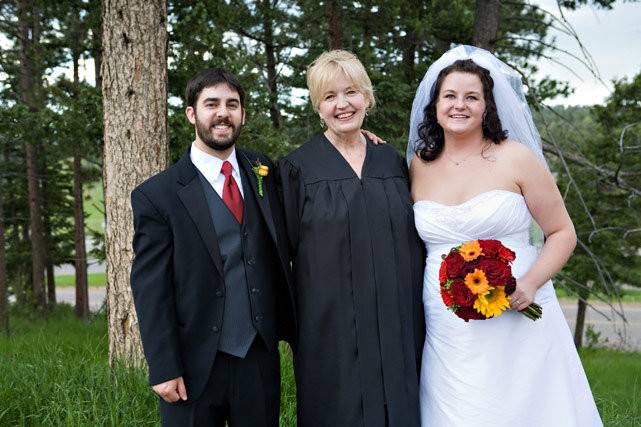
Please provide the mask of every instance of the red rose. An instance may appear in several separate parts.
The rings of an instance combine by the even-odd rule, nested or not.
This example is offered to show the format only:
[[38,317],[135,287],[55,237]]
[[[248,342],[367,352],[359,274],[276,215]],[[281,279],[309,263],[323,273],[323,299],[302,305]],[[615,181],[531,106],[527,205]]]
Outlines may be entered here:
[[466,321],[466,322],[470,320],[486,320],[485,316],[478,312],[473,308],[462,308],[464,307],[460,308],[456,311],[456,315]]
[[514,277],[512,276],[511,276],[506,283],[505,287],[505,291],[507,295],[510,295],[515,291],[516,287],[516,281]]
[[502,245],[500,241],[496,240],[478,240],[481,247],[483,254],[488,257],[498,257],[499,249]]
[[440,290],[442,299],[444,303],[447,307],[450,307],[452,303],[452,300],[449,294],[445,288],[446,287],[441,286]]
[[502,245],[500,246],[498,255],[499,257],[500,258],[508,262],[514,261],[515,257],[515,253],[511,250]]
[[439,271],[439,282],[440,284],[444,284],[447,280],[446,266],[446,262],[442,262]]
[[447,277],[452,279],[460,276],[465,265],[465,262],[462,256],[457,252],[450,252],[447,256],[444,261],[446,265]]
[[450,288],[451,293],[453,302],[457,304],[460,307],[472,307],[476,299],[476,297],[468,288],[463,281],[458,280],[453,282]]
[[512,277],[511,268],[505,261],[493,258],[485,258],[479,262],[479,268],[484,272],[491,286],[506,285],[508,280]]

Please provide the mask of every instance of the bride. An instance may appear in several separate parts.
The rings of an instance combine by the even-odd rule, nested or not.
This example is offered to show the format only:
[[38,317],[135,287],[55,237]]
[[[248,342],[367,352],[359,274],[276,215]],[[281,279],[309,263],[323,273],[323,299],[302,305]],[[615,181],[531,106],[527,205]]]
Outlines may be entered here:
[[[447,52],[430,67],[418,90],[413,104],[408,151],[416,227],[427,248],[423,295],[427,331],[422,361],[420,392],[422,426],[602,426],[601,421],[584,372],[550,279],[565,263],[576,245],[576,235],[562,198],[542,154],[540,139],[524,97],[520,76],[487,51],[467,46],[460,46]],[[439,292],[439,269],[442,255],[463,242],[476,239],[498,239],[517,254],[512,269],[518,285],[510,300],[511,309],[495,318],[465,322],[446,309]],[[529,242],[533,218],[546,236],[541,252]],[[543,306],[543,317],[535,322],[518,313],[534,301]]]

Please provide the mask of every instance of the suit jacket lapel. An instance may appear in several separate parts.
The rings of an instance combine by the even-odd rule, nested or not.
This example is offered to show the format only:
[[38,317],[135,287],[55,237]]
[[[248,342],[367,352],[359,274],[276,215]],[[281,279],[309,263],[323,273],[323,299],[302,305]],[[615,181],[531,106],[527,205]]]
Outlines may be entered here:
[[237,159],[240,167],[245,171],[248,178],[249,185],[249,189],[244,188],[245,195],[252,194],[259,206],[262,215],[267,225],[270,234],[275,243],[277,241],[276,232],[268,197],[266,180],[271,179],[270,175],[263,178],[263,196],[261,197],[258,193],[258,183],[257,178],[252,169],[253,164],[248,155],[243,150],[236,148],[237,154]]
[[190,160],[188,151],[180,161],[180,169],[179,181],[185,186],[178,190],[178,196],[194,222],[199,233],[215,266],[222,277],[223,275],[223,268],[222,261],[218,245],[218,239],[210,217],[209,210],[197,170]]

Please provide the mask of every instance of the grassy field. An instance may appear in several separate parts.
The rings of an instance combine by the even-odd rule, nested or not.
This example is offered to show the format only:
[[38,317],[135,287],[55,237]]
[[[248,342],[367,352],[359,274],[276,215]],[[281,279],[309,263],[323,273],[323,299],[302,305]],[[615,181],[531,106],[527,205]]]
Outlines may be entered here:
[[[88,283],[90,287],[104,287],[106,283],[106,273],[88,273]],[[69,275],[56,275],[56,286],[65,287],[75,287],[75,277],[74,273]]]
[[[641,289],[623,289],[620,297],[622,302],[629,302],[636,303],[641,302]],[[564,289],[559,288],[555,288],[556,294],[559,299],[570,300],[576,301],[577,299],[575,295],[569,293]],[[610,300],[611,298],[605,295],[601,295],[602,298],[597,298],[597,295],[591,295],[589,299],[592,301],[597,301],[601,299]]]
[[[21,426],[95,426],[99,425],[120,426],[158,425],[157,403],[150,391],[143,371],[121,367],[111,370],[107,364],[107,334],[105,317],[99,316],[88,324],[75,320],[71,307],[61,306],[45,320],[25,313],[13,313],[11,320],[12,334],[10,338],[0,337],[0,426]],[[605,425],[627,427],[641,425],[641,353],[624,353],[603,349],[582,351],[581,356]],[[291,356],[288,348],[281,347],[283,380],[281,410],[281,426],[295,426],[295,390],[293,382]]]
[[98,182],[84,187],[84,201],[85,221],[86,227],[97,231],[99,230],[103,230],[104,217],[103,210],[104,209],[103,202],[103,193],[102,182]]

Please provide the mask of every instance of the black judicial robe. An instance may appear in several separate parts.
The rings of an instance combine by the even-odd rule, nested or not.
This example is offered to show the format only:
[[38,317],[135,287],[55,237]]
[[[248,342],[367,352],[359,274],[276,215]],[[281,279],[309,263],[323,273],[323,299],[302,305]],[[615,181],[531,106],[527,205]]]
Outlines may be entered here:
[[298,330],[297,348],[294,354],[299,426],[388,426],[408,427],[420,425],[418,387],[422,348],[424,340],[424,320],[422,302],[422,282],[424,263],[424,249],[415,229],[405,163],[392,146],[368,143],[360,180],[339,152],[322,134],[313,138],[281,161],[279,169],[287,229],[292,248]]

